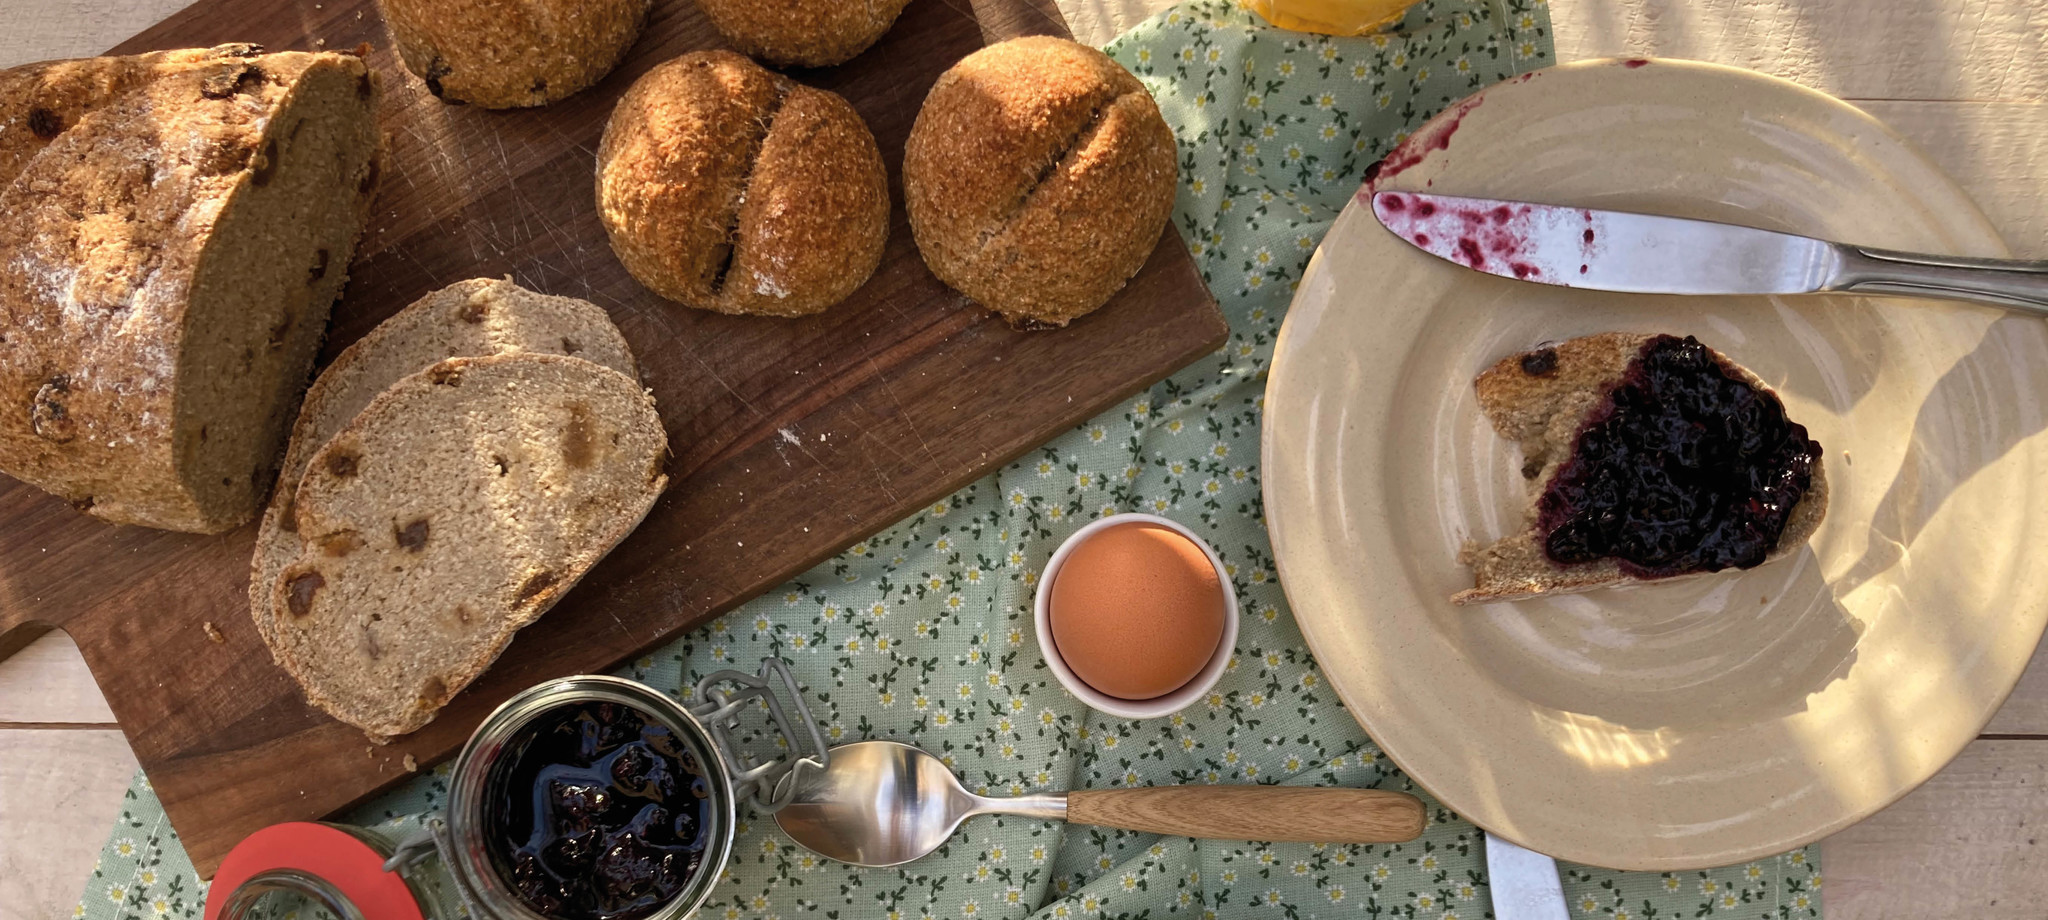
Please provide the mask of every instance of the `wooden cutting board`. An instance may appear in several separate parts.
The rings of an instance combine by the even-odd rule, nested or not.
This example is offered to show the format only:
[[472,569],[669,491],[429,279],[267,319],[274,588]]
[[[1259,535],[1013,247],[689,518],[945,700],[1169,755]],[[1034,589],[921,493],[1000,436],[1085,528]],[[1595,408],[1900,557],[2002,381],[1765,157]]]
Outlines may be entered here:
[[441,104],[400,66],[372,0],[204,0],[114,49],[118,53],[253,40],[273,50],[375,46],[368,59],[385,77],[386,177],[322,360],[421,294],[464,278],[507,275],[536,290],[585,298],[607,308],[635,349],[670,434],[672,485],[643,525],[427,728],[383,748],[310,708],[255,635],[244,598],[255,526],[213,538],[103,525],[28,487],[0,477],[0,657],[52,626],[75,639],[200,872],[207,877],[241,837],[271,823],[332,815],[405,778],[405,755],[425,765],[449,756],[490,709],[525,686],[562,675],[606,670],[774,586],[1222,345],[1228,330],[1175,231],[1168,227],[1145,269],[1106,308],[1058,332],[1018,332],[938,283],[919,260],[901,207],[901,147],[928,87],[952,63],[989,41],[1029,33],[1066,33],[1049,0],[915,0],[881,43],[846,65],[792,75],[846,96],[871,127],[887,162],[895,204],[883,266],[852,299],[821,316],[797,321],[712,315],[667,303],[638,286],[614,260],[593,210],[594,150],[613,102],[641,72],[680,53],[722,45],[690,0],[657,0],[651,24],[621,68],[597,87],[547,109],[503,113]]

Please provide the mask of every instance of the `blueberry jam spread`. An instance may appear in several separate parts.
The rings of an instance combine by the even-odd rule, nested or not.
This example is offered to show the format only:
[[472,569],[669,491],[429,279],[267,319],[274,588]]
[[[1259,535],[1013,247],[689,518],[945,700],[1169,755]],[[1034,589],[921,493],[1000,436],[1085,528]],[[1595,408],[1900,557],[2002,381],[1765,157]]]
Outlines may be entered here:
[[1753,386],[1698,340],[1665,335],[1647,341],[1603,406],[1595,411],[1578,434],[1571,454],[1538,501],[1538,525],[1548,557],[1563,565],[1613,557],[1630,576],[1645,578],[1757,566],[1775,549],[1792,512],[1809,487],[1822,450],[1801,425],[1789,421],[1777,396]]
[[492,777],[484,815],[491,855],[497,870],[530,909],[561,920],[633,920],[648,916],[677,895],[698,869],[706,848],[708,787],[692,755],[668,728],[633,708],[611,703],[572,704],[541,714],[509,744]]

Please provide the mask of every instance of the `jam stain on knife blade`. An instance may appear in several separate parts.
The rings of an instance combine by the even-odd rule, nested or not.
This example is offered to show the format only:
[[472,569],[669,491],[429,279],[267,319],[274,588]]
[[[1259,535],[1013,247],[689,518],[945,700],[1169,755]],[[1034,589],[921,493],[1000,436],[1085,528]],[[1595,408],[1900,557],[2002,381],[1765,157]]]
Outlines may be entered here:
[[1538,265],[1522,257],[1529,246],[1531,208],[1527,205],[1441,206],[1431,200],[1387,192],[1371,199],[1381,223],[1418,247],[1475,269],[1527,279],[1539,278],[1543,273]]
[[[1439,204],[1437,200],[1417,195],[1384,191],[1368,199],[1382,225],[1427,252],[1480,271],[1522,279],[1568,285],[1566,278],[1554,275],[1569,271],[1568,266],[1545,268],[1562,261],[1554,251],[1540,255],[1535,244],[1540,231],[1552,239],[1558,230],[1535,225],[1543,216],[1527,204],[1487,202],[1480,204]],[[1578,244],[1578,274],[1586,274],[1600,247],[1591,211],[1579,210],[1579,218],[1585,222]]]

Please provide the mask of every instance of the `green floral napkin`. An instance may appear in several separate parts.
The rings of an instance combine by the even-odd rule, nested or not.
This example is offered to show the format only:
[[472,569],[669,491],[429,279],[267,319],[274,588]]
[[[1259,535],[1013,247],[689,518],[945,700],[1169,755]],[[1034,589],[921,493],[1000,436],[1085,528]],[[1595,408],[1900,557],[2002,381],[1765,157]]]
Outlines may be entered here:
[[[1348,717],[1305,647],[1279,586],[1261,516],[1258,434],[1271,347],[1305,262],[1370,165],[1433,112],[1485,85],[1553,62],[1544,0],[1424,0],[1392,34],[1329,39],[1274,29],[1232,4],[1210,0],[1169,9],[1116,40],[1107,50],[1148,84],[1179,139],[1183,180],[1174,219],[1234,330],[1226,347],[1147,392],[621,672],[683,696],[704,672],[784,657],[806,683],[830,739],[899,738],[943,755],[972,787],[994,793],[1175,783],[1268,783],[1367,786],[1418,792]],[[1198,841],[1012,819],[977,818],[934,856],[896,869],[860,870],[809,856],[762,817],[744,819],[730,864],[703,916],[796,918],[1395,917],[1411,920],[1475,920],[1492,916],[1479,831],[1436,804],[1422,839],[1394,846],[1269,845]],[[1090,520],[1127,510],[1165,514],[1202,532],[1227,563],[1244,611],[1236,657],[1214,694],[1175,717],[1131,723],[1089,712],[1054,682],[1035,645],[1030,612],[1036,576],[1060,539]],[[1575,918],[1818,917],[1818,851],[1810,848],[1748,865],[1707,872],[1647,874],[1567,867],[1565,886]],[[89,918],[197,917],[204,891],[141,775],[76,913]],[[445,767],[386,796],[350,819],[396,836],[445,801]]]

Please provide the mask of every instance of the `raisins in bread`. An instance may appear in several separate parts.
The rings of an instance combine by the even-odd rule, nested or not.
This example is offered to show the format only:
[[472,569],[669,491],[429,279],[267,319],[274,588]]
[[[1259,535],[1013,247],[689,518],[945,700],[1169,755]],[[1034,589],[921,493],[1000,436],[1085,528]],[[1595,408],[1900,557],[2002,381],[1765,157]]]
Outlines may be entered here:
[[[601,308],[584,301],[535,293],[506,280],[474,278],[431,292],[387,319],[340,353],[309,388],[292,432],[275,489],[262,517],[252,561],[250,588],[251,610],[260,635],[268,642],[274,640],[269,595],[280,571],[304,550],[291,505],[311,457],[378,395],[399,380],[448,358],[523,352],[575,355],[637,378],[637,369],[624,339]],[[343,452],[329,452],[330,469],[352,469],[356,460]]]
[[[448,360],[396,382],[336,434],[308,465],[292,509],[304,547],[272,583],[269,605],[278,658],[316,706],[377,739],[415,731],[495,660],[519,629],[537,619],[639,523],[664,488],[667,442],[652,400],[634,378],[577,357],[523,353]],[[336,475],[322,459],[341,451],[355,457],[350,475]],[[353,549],[338,556],[320,546],[343,535]]]

